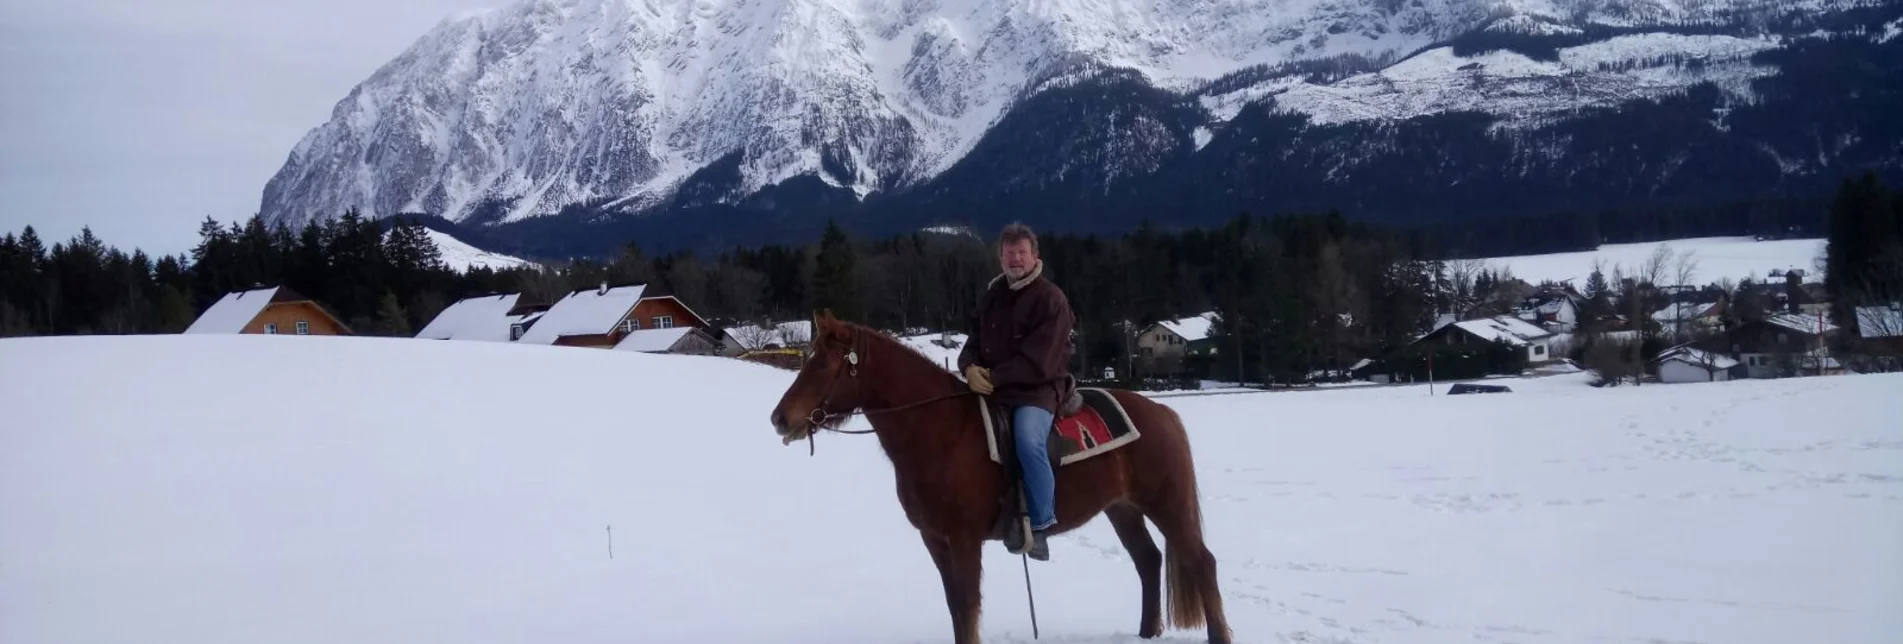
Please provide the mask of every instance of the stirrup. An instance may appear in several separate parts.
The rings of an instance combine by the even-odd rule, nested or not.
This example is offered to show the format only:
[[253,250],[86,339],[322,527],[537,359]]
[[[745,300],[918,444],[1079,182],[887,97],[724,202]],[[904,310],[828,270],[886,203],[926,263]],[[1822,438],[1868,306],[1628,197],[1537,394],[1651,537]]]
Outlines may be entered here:
[[1034,542],[1034,535],[1027,515],[1020,515],[1019,519],[1007,533],[1004,540],[1007,551],[1013,554],[1024,554],[1028,552]]

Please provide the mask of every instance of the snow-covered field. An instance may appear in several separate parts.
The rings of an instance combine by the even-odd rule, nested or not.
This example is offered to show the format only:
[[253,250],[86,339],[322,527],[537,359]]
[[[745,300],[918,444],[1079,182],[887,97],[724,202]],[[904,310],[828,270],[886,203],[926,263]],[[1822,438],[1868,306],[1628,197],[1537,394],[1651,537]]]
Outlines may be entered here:
[[[869,437],[821,435],[816,458],[775,438],[765,419],[791,375],[742,361],[508,344],[275,335],[0,339],[0,643],[87,642],[948,642],[950,626],[933,566],[898,510],[887,461]],[[1903,402],[1903,374],[1594,389],[1574,375],[1508,381],[1515,393],[1430,398],[1421,386],[1171,399],[1193,433],[1209,538],[1239,643],[1645,642],[1878,644],[1903,631]],[[1055,561],[1032,565],[1043,641],[1082,644],[1136,642],[1138,580],[1102,520],[1053,541]],[[986,642],[1031,642],[1019,561],[994,542],[986,547]],[[1170,631],[1164,641],[1201,642],[1201,632]]]
[[1803,269],[1809,282],[1822,278],[1816,262],[1824,255],[1825,239],[1809,239],[1756,241],[1749,237],[1710,237],[1630,244],[1607,244],[1594,251],[1488,258],[1484,260],[1492,269],[1509,268],[1514,276],[1533,284],[1546,280],[1560,281],[1571,279],[1576,286],[1583,287],[1596,258],[1604,259],[1608,281],[1614,266],[1624,266],[1629,273],[1648,259],[1659,246],[1668,247],[1675,255],[1689,252],[1698,260],[1690,284],[1701,285],[1728,278],[1734,281],[1749,277],[1762,281],[1774,270]]

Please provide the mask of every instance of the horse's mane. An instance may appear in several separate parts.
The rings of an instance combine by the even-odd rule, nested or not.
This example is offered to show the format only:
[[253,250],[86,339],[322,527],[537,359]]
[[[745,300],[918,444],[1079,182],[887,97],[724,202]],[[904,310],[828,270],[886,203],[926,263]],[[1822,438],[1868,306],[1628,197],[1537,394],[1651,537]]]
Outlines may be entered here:
[[868,342],[876,342],[880,344],[881,354],[892,352],[899,349],[909,360],[915,360],[921,368],[929,368],[930,372],[939,374],[955,379],[954,375],[922,351],[883,331],[856,323],[846,322],[848,326],[863,336],[869,338]]

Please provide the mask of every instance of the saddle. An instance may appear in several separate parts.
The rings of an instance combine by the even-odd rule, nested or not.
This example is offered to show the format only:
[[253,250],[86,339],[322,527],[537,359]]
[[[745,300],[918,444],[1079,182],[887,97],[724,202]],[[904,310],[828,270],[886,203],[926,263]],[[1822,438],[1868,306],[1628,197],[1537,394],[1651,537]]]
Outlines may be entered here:
[[[1109,391],[1099,388],[1078,388],[1073,377],[1067,376],[1062,386],[1059,406],[1047,441],[1050,464],[1054,472],[1064,467],[1110,451],[1137,439],[1141,435],[1120,404]],[[1011,410],[985,396],[979,396],[979,403],[986,430],[991,459],[1003,468],[1007,482],[989,538],[1003,541],[1008,545],[1028,543],[1031,533],[1027,504],[1022,488],[1022,470],[1017,459]]]

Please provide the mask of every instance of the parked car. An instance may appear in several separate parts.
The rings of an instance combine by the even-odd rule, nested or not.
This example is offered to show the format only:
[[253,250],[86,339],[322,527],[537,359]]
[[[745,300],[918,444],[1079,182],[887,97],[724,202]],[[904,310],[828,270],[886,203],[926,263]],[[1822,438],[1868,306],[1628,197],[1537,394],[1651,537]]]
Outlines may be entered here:
[[1509,387],[1501,385],[1491,385],[1464,383],[1460,383],[1451,386],[1448,392],[1449,395],[1480,393],[1509,393],[1512,391]]

